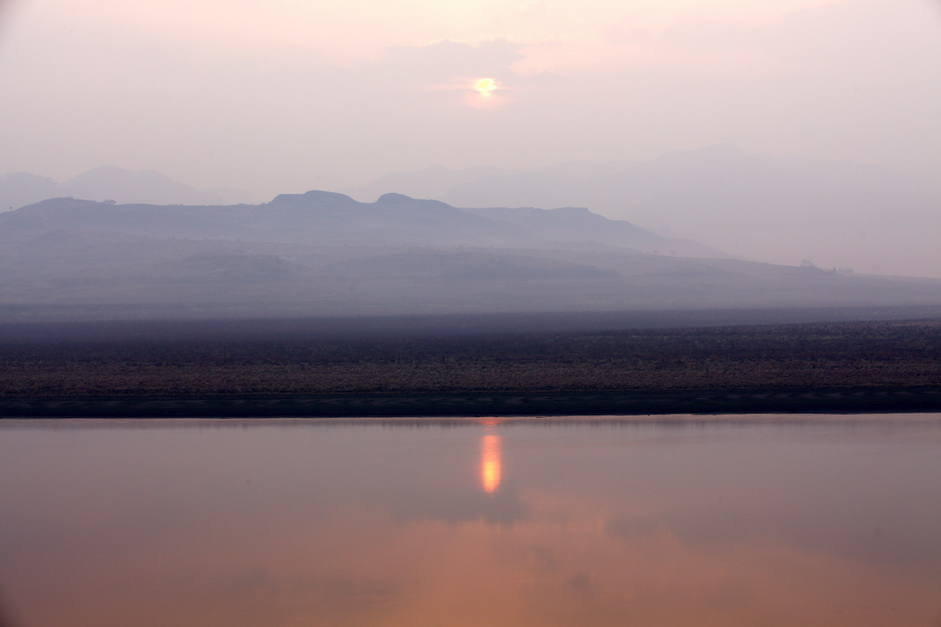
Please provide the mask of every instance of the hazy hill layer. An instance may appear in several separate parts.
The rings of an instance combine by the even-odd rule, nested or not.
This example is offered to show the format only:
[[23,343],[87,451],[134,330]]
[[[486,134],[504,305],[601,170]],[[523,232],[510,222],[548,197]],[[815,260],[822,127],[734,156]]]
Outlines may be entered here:
[[57,182],[51,178],[20,172],[0,176],[0,211],[11,210],[52,198],[72,196],[100,201],[109,200],[122,203],[184,204],[217,204],[232,201],[234,196],[245,197],[246,193],[205,191],[172,179],[164,174],[152,170],[132,171],[111,165],[105,165],[84,172],[62,183]]
[[50,200],[0,215],[0,318],[40,307],[64,307],[81,316],[136,316],[178,317],[568,311],[593,311],[734,308],[941,305],[941,281],[854,276],[807,266],[780,266],[729,259],[695,242],[659,236],[624,221],[610,220],[584,209],[493,208],[462,210],[442,202],[387,193],[374,203],[360,203],[342,194],[316,191],[281,196],[263,205],[203,206],[124,205],[69,199]]
[[585,206],[608,217],[626,219],[662,233],[678,234],[753,260],[795,265],[806,259],[821,267],[853,268],[856,272],[941,277],[941,256],[937,252],[936,235],[941,232],[941,179],[930,181],[863,164],[773,157],[746,153],[729,146],[717,146],[695,151],[676,151],[646,162],[579,162],[519,170],[483,169],[450,170],[439,168],[389,175],[371,184],[348,190],[358,197],[371,198],[381,190],[393,188],[410,194],[432,196],[458,206]]
[[580,247],[603,244],[638,253],[668,252],[690,256],[717,257],[719,253],[692,241],[660,236],[624,221],[609,220],[584,209],[495,209],[463,210],[435,200],[414,199],[398,194],[385,194],[374,203],[359,203],[346,195],[314,190],[305,194],[281,194],[265,205],[193,206],[120,205],[67,198],[49,200],[0,216],[3,239],[21,239],[52,231],[94,231],[155,238],[231,240],[335,246],[358,245],[450,247],[455,246],[518,247]]

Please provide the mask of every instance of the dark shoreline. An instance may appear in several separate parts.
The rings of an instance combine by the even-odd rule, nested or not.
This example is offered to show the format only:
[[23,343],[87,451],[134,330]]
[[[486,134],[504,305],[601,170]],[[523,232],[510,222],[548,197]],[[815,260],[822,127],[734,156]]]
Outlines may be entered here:
[[941,386],[880,388],[763,390],[698,390],[659,392],[643,391],[604,391],[392,393],[374,393],[268,396],[259,395],[191,397],[178,396],[142,397],[44,397],[0,399],[0,417],[8,419],[43,418],[337,418],[570,416],[629,416],[683,414],[703,415],[718,414],[896,413],[941,412]]
[[522,321],[469,319],[459,326],[453,318],[432,324],[426,319],[374,320],[365,326],[323,326],[323,321],[129,323],[121,325],[82,323],[0,326],[0,418],[340,418],[693,415],[941,412],[941,319],[651,328],[636,328],[636,321],[604,330],[591,328],[613,320],[564,320],[586,326],[581,330],[546,327],[521,330]]

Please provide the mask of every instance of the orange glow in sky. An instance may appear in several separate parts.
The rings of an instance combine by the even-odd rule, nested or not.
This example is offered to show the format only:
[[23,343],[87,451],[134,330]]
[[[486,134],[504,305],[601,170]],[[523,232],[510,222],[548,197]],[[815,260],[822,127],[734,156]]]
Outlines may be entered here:
[[501,438],[497,435],[489,434],[483,436],[481,442],[481,464],[480,468],[482,488],[489,494],[495,493],[499,488],[501,480]]

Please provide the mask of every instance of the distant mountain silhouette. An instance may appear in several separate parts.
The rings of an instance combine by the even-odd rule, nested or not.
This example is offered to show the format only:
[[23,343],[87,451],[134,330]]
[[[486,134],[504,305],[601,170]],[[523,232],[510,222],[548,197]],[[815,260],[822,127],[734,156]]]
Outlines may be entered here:
[[114,315],[113,307],[130,307],[141,316],[222,315],[341,315],[441,313],[917,305],[941,305],[941,281],[854,276],[817,268],[812,264],[785,266],[736,260],[692,241],[660,236],[623,221],[610,220],[585,209],[484,208],[461,209],[437,200],[414,199],[399,193],[383,194],[375,203],[362,203],[337,192],[313,191],[303,194],[283,194],[262,205],[175,205],[121,204],[65,198],[47,200],[0,215],[0,314],[45,307],[43,315],[60,315],[66,306],[84,316]]
[[111,165],[104,165],[85,172],[63,183],[58,183],[52,179],[27,173],[14,173],[0,176],[0,211],[15,209],[44,200],[61,197],[74,197],[99,201],[112,200],[119,203],[181,204],[205,205],[220,204],[231,200],[234,193],[222,193],[202,190],[174,180],[167,176],[153,170],[131,171]]
[[304,194],[282,194],[266,204],[226,206],[149,205],[139,204],[120,205],[67,198],[49,200],[0,216],[0,223],[4,228],[26,232],[34,230],[79,229],[152,237],[195,238],[336,246],[341,245],[422,246],[439,247],[470,246],[523,248],[609,246],[637,253],[657,253],[712,257],[724,256],[692,241],[660,236],[623,221],[610,220],[585,209],[458,209],[440,201],[409,198],[401,194],[387,193],[373,203],[361,203],[343,194],[312,190]]
[[0,211],[6,211],[14,209],[46,199],[53,198],[66,195],[61,186],[52,179],[23,172],[19,172],[0,176]]
[[374,183],[347,190],[356,197],[371,198],[381,189],[397,188],[407,194],[432,196],[460,207],[499,206],[525,206],[538,207],[583,206],[608,217],[625,219],[661,233],[691,238],[729,253],[766,262],[797,264],[804,258],[824,267],[854,268],[858,272],[941,277],[941,255],[937,254],[936,235],[941,232],[941,180],[929,181],[862,164],[804,159],[779,158],[747,153],[725,144],[694,151],[676,151],[646,162],[581,162],[518,170],[482,169],[450,170],[439,168],[389,175]]
[[111,165],[104,165],[85,172],[63,183],[63,187],[70,196],[100,200],[109,199],[122,203],[132,202],[154,204],[221,204],[225,199],[218,193],[203,191],[189,185],[176,181],[165,175],[152,170],[131,171]]

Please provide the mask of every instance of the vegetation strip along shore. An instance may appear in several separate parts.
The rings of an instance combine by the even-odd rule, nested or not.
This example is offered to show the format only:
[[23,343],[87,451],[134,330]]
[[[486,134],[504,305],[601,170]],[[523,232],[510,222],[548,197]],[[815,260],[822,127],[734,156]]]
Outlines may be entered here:
[[206,336],[142,324],[111,336],[99,325],[70,325],[66,334],[0,334],[0,417],[44,416],[405,416],[717,413],[768,412],[941,411],[941,320],[913,321],[843,322],[656,329],[619,329],[603,331],[351,334],[313,332],[303,324]]

